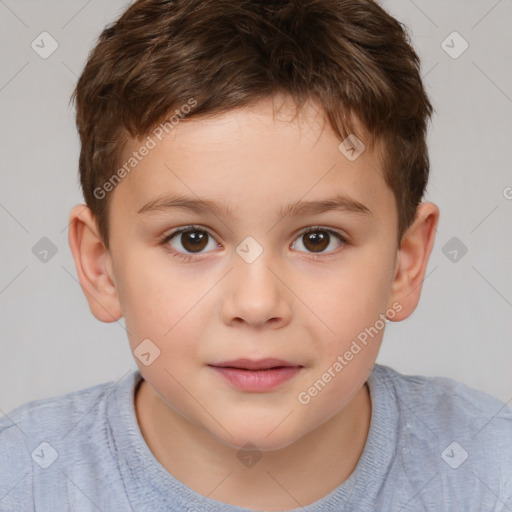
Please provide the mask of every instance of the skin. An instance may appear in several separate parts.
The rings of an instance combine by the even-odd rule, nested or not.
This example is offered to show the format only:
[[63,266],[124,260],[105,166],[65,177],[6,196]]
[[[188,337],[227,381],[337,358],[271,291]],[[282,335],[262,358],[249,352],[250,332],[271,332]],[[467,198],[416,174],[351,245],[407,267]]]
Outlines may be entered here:
[[[340,142],[313,102],[308,103],[295,120],[292,101],[283,98],[274,116],[271,99],[220,115],[181,121],[114,189],[110,209],[110,251],[102,244],[93,214],[82,204],[71,211],[69,239],[79,278],[94,316],[105,323],[124,317],[132,351],[146,338],[159,348],[161,354],[148,367],[135,359],[144,380],[136,392],[135,408],[142,435],[157,460],[169,472],[197,492],[212,499],[247,508],[274,510],[297,508],[320,499],[347,479],[357,465],[368,435],[372,408],[366,381],[376,359],[385,329],[381,329],[306,405],[299,402],[298,394],[307,390],[349,349],[353,339],[398,304],[400,309],[391,321],[406,319],[417,307],[440,213],[434,203],[421,203],[415,220],[397,248],[397,212],[393,194],[383,180],[378,148],[368,148],[353,162],[338,150]],[[235,388],[207,364],[239,358],[275,357],[304,366],[295,377],[269,392],[248,392]],[[137,213],[147,202],[173,192],[227,204],[235,216],[177,210]],[[304,216],[280,215],[280,209],[291,202],[321,200],[339,193],[361,202],[371,211],[371,215],[336,211]],[[196,254],[179,234],[165,245],[158,243],[166,234],[193,223],[212,235]],[[346,237],[345,244],[332,235],[318,253],[301,231],[317,226],[315,233],[331,229]],[[249,264],[235,250],[248,235],[255,239],[264,252]],[[236,454],[250,441],[262,457],[251,468],[241,463]],[[141,145],[134,140],[126,155]],[[188,262],[180,258],[185,252],[192,256]]]

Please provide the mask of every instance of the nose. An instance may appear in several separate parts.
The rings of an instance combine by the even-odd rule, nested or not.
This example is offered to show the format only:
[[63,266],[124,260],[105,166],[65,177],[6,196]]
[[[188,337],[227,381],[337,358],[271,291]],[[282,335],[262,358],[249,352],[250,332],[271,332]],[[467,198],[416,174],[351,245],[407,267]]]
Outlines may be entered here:
[[266,326],[273,329],[282,328],[290,322],[292,309],[291,305],[292,295],[286,285],[286,279],[276,262],[270,258],[264,252],[256,260],[249,263],[236,255],[233,269],[229,274],[222,307],[222,315],[225,323],[232,326],[246,324],[251,327],[262,328]]

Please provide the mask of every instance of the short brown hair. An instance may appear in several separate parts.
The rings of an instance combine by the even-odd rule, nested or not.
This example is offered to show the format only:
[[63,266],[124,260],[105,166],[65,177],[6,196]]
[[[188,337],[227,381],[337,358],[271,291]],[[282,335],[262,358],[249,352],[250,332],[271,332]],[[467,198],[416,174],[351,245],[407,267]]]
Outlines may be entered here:
[[[337,136],[342,140],[352,132],[368,143],[383,142],[382,162],[385,181],[394,193],[398,212],[398,243],[412,222],[428,181],[429,163],[426,139],[427,122],[433,110],[422,84],[419,59],[412,47],[405,27],[372,0],[139,0],[130,6],[118,20],[104,28],[72,95],[76,103],[76,120],[81,142],[79,165],[80,179],[85,201],[95,216],[103,242],[109,247],[109,195],[98,198],[94,191],[105,185],[119,166],[126,142],[144,137],[193,97],[195,106],[186,118],[219,114],[280,93],[291,96],[299,111],[307,99],[317,102]],[[364,135],[354,127],[354,118],[363,127]]]

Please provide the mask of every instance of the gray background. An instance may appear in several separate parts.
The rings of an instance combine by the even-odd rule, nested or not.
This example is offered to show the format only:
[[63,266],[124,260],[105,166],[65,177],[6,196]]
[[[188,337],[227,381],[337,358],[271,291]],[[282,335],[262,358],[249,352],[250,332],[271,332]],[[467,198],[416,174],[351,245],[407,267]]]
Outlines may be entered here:
[[[426,200],[435,202],[441,210],[440,222],[418,309],[405,322],[388,324],[379,361],[404,373],[448,376],[508,401],[512,399],[512,180],[510,152],[512,127],[512,2],[508,0],[392,0],[382,4],[409,28],[413,44],[422,59],[422,74],[436,111],[430,131],[431,178]],[[102,28],[124,11],[125,1],[0,0],[0,39],[2,47],[0,74],[0,139],[1,143],[0,232],[1,239],[0,294],[0,414],[30,400],[47,397],[120,378],[135,366],[122,323],[104,324],[93,318],[79,284],[67,240],[68,215],[73,205],[83,201],[77,178],[79,146],[69,98],[87,56]],[[44,30],[56,40],[59,47],[45,60],[31,46],[32,41],[40,42]],[[50,239],[58,251],[43,263],[32,251],[43,237]],[[455,58],[464,44],[455,31],[470,45],[465,52]],[[45,51],[51,48],[49,39],[45,39]],[[468,251],[461,257],[461,243]]]

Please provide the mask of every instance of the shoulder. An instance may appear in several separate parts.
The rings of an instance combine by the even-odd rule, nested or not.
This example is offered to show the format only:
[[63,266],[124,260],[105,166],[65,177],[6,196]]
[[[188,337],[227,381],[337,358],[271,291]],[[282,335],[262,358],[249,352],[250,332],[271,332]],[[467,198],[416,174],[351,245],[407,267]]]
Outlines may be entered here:
[[[415,375],[404,375],[386,366],[375,365],[375,380],[390,393],[398,415],[397,428],[399,441],[396,451],[399,463],[407,475],[412,490],[422,497],[423,503],[435,507],[442,504],[436,502],[448,496],[459,503],[468,503],[468,510],[482,505],[483,509],[502,510],[498,504],[512,499],[512,408],[497,398],[447,377],[431,377]],[[419,491],[424,487],[430,490],[428,494]]]
[[433,421],[432,427],[438,426],[443,430],[455,428],[459,430],[463,428],[471,430],[475,435],[479,429],[488,428],[497,433],[501,430],[508,435],[512,434],[512,408],[500,400],[484,392],[447,377],[432,377],[417,375],[404,375],[387,366],[375,365],[375,370],[377,377],[399,401],[400,409],[407,409],[420,415],[429,424],[429,419]]
[[0,417],[0,511],[19,510],[21,504],[31,510],[37,487],[45,484],[52,488],[57,480],[54,476],[57,471],[73,465],[77,458],[81,457],[89,442],[101,445],[105,421],[104,410],[107,396],[114,390],[115,382],[109,382],[59,396],[33,401],[19,407]]
[[6,445],[4,440],[10,437],[17,437],[21,435],[31,437],[37,433],[44,432],[51,433],[55,435],[63,435],[90,410],[104,398],[115,383],[104,383],[95,386],[54,397],[32,401],[14,409],[0,419],[0,446]]

